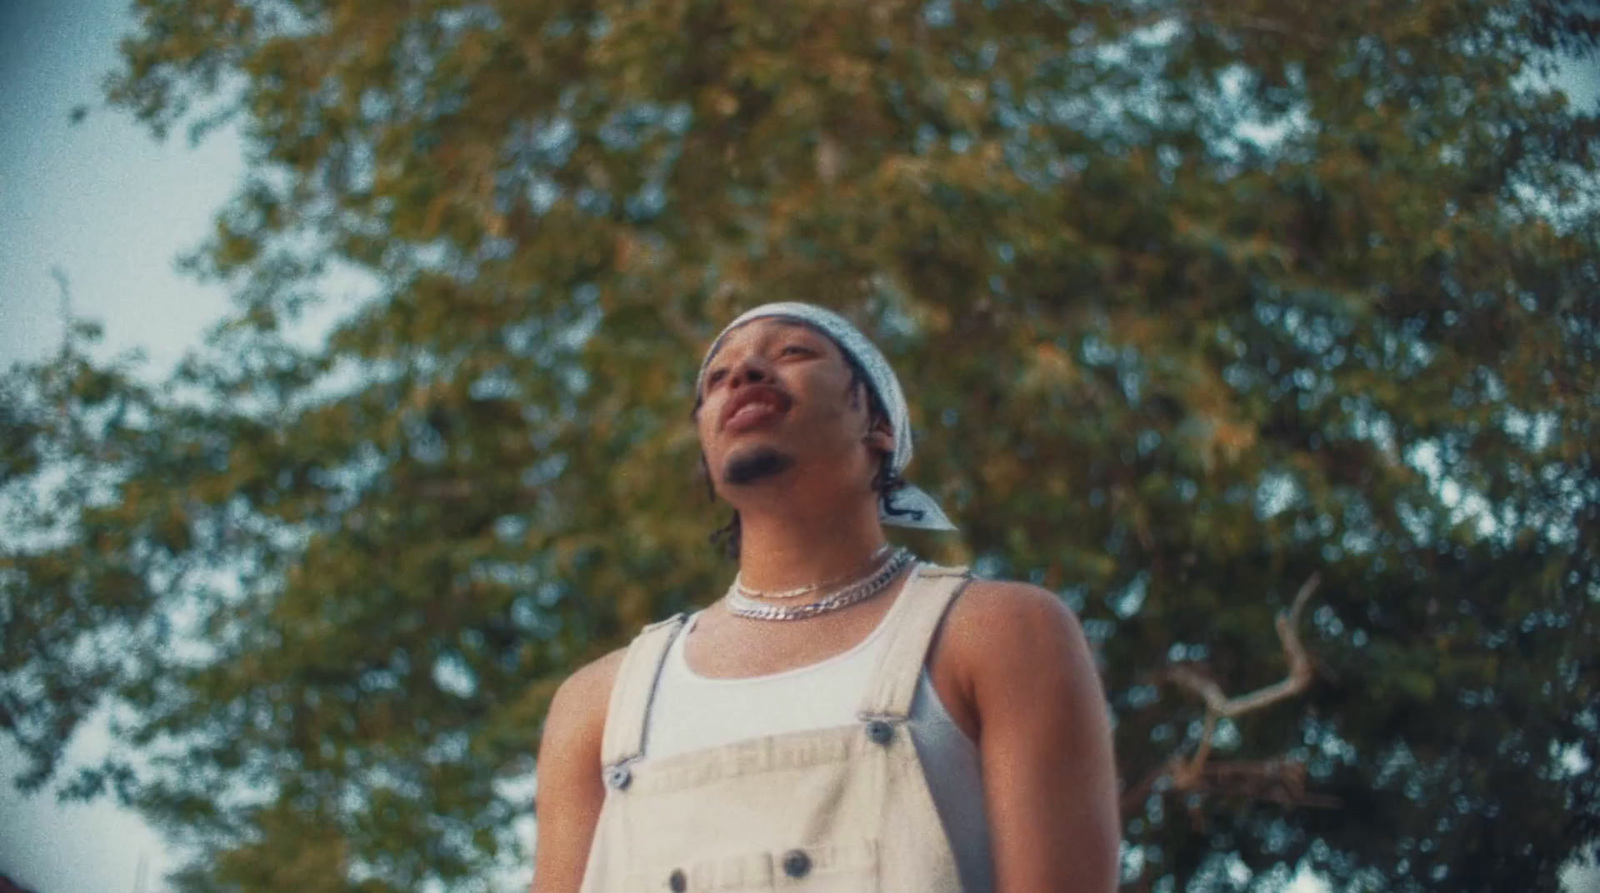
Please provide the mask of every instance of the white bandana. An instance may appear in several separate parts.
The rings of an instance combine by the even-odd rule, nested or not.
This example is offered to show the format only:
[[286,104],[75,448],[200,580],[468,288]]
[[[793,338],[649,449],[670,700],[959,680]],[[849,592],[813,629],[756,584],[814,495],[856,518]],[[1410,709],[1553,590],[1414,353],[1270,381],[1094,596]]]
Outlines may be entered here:
[[[696,384],[698,394],[710,361],[731,331],[757,318],[780,317],[808,324],[828,336],[863,369],[872,389],[887,412],[895,445],[890,467],[899,475],[911,461],[913,451],[908,409],[899,381],[882,353],[847,320],[829,310],[800,302],[778,302],[760,306],[742,314],[727,326],[712,344],[702,362]],[[887,525],[936,530],[957,530],[930,495],[909,483],[892,495],[896,509],[906,514],[890,514],[881,498],[879,506],[880,521]]]

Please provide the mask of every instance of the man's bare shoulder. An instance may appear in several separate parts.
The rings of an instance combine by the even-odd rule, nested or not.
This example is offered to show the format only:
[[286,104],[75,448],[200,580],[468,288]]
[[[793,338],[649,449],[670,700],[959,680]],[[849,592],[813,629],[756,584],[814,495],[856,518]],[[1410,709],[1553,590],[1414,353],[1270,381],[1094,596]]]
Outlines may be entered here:
[[1020,631],[1040,622],[1058,628],[1077,625],[1076,617],[1069,607],[1055,594],[1041,587],[1022,581],[973,579],[967,585],[951,609],[950,621],[981,628],[996,624],[1002,629]]
[[546,735],[570,736],[584,738],[593,737],[596,745],[603,731],[605,717],[618,671],[627,649],[621,648],[587,664],[575,671],[558,687],[550,706],[546,723]]
[[1088,649],[1076,614],[1056,595],[1036,585],[1018,581],[973,579],[965,588],[950,610],[941,636],[964,669],[971,671],[997,662],[1023,665],[1034,659],[1063,660],[1074,652]]
[[626,649],[621,649],[592,662],[574,672],[558,688],[549,707],[538,754],[537,835],[533,892],[578,890],[605,794],[600,768],[605,719],[611,692]]

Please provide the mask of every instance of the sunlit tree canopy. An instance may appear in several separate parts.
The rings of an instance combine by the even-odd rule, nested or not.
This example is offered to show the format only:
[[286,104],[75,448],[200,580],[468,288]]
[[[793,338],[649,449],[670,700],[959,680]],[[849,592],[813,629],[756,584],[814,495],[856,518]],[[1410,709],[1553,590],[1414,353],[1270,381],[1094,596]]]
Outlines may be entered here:
[[[122,797],[191,849],[183,891],[485,889],[526,883],[533,760],[548,699],[568,672],[626,642],[642,623],[717,598],[733,571],[706,539],[727,515],[708,498],[690,413],[699,355],[724,322],[755,303],[796,298],[841,309],[882,345],[907,385],[919,452],[909,475],[948,507],[960,534],[904,534],[923,556],[1049,587],[1078,612],[1101,660],[1127,792],[1125,881],[1139,891],[1277,890],[1303,869],[1341,890],[1557,890],[1559,866],[1600,839],[1600,472],[1600,234],[1600,120],[1566,101],[1553,74],[1559,58],[1595,59],[1600,13],[1562,0],[1205,0],[900,2],[142,0],[108,98],[161,134],[237,127],[249,144],[249,174],[187,265],[235,295],[235,310],[168,380],[96,356],[83,323],[51,359],[0,378],[0,724],[32,758],[23,784]],[[1291,699],[1214,725],[1208,775],[1185,785],[1164,769],[1201,746],[1206,708],[1172,670],[1245,694],[1290,671],[1273,622],[1313,574],[1320,581],[1298,622],[1312,681]],[[62,766],[72,731],[105,709],[117,741],[102,765]],[[305,337],[306,313],[335,321],[326,337]]]

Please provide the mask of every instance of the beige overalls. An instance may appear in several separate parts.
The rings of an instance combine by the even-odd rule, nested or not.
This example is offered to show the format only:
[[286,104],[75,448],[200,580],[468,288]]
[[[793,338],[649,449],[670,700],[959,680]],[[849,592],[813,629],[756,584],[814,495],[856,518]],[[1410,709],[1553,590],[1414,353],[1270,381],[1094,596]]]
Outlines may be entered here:
[[656,680],[669,645],[685,624],[682,615],[646,627],[631,644],[620,667],[608,709],[602,748],[603,771],[607,789],[581,889],[585,893],[629,893],[790,890],[807,893],[959,893],[961,888],[951,847],[938,817],[906,722],[931,639],[946,609],[969,578],[965,568],[924,567],[909,578],[900,599],[908,599],[897,622],[885,631],[890,639],[860,709],[859,722],[840,727],[770,736],[657,759],[648,756],[648,716]]

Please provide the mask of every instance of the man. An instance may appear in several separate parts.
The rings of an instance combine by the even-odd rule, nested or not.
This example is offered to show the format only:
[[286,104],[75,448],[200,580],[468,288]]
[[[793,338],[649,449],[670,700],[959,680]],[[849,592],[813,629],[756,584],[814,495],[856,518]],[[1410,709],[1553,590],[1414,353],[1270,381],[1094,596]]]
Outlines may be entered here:
[[1109,721],[1094,665],[1077,621],[1052,593],[1020,583],[970,579],[962,570],[915,563],[885,542],[883,524],[952,529],[933,499],[899,477],[911,457],[910,429],[900,384],[877,349],[843,318],[809,304],[760,306],[735,320],[712,345],[702,366],[694,417],[714,492],[737,510],[728,535],[740,568],[727,597],[694,616],[653,624],[629,647],[583,668],[563,684],[551,705],[538,761],[538,827],[533,893],[769,889],[1085,893],[1115,889],[1120,831]]

